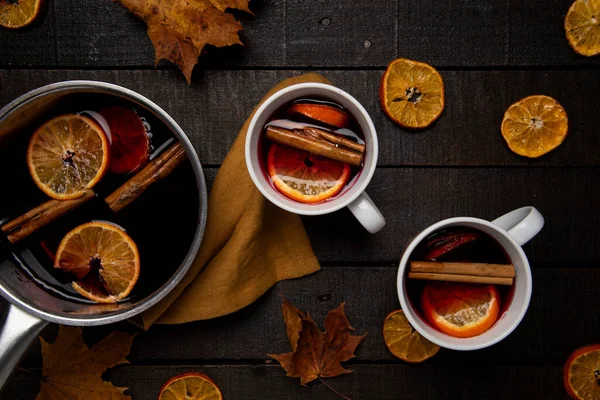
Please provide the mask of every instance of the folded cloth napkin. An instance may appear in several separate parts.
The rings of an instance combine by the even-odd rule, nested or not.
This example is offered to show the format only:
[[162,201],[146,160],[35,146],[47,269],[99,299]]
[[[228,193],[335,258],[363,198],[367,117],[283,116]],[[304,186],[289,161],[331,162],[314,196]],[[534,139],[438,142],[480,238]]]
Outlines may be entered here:
[[208,200],[208,217],[202,245],[190,269],[180,284],[164,299],[155,306],[142,314],[142,325],[147,330],[153,323],[166,324],[175,324],[218,317],[234,312],[254,302],[278,281],[301,277],[319,270],[320,266],[314,254],[300,218],[275,206],[265,199],[253,183],[247,170],[244,153],[245,141],[249,123],[259,105],[276,92],[290,85],[305,82],[315,82],[330,83],[321,75],[311,73],[284,80],[270,90],[244,124],[217,175]]

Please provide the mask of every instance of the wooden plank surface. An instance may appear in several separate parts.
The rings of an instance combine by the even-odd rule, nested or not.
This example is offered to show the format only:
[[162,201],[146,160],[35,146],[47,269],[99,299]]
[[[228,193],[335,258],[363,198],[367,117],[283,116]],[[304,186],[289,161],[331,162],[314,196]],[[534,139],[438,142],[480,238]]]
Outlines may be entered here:
[[[343,302],[356,333],[370,332],[349,364],[355,373],[327,381],[350,398],[413,399],[492,399],[567,398],[562,387],[562,364],[573,348],[599,340],[600,318],[592,310],[597,298],[600,269],[597,200],[600,195],[600,135],[595,134],[600,122],[600,57],[582,58],[570,49],[564,37],[563,19],[573,0],[388,1],[300,0],[251,0],[254,17],[236,13],[245,28],[241,35],[245,45],[221,49],[210,48],[201,58],[191,88],[172,65],[162,61],[154,71],[154,52],[143,24],[115,3],[90,0],[51,1],[35,25],[20,31],[0,30],[0,108],[24,92],[45,84],[70,79],[90,79],[117,83],[149,97],[163,107],[187,132],[201,159],[210,186],[242,123],[269,88],[286,77],[310,71],[320,72],[359,100],[372,115],[380,140],[379,166],[368,191],[389,222],[378,235],[369,235],[346,209],[323,217],[303,217],[313,248],[324,266],[322,271],[302,279],[281,282],[252,305],[229,316],[182,325],[156,326],[136,338],[129,358],[132,364],[111,369],[105,376],[119,386],[130,386],[134,399],[155,399],[161,384],[175,374],[190,370],[203,371],[217,381],[227,399],[340,398],[319,382],[305,389],[265,355],[289,350],[279,306],[283,295],[321,323],[328,310]],[[380,331],[386,314],[399,307],[396,289],[397,263],[408,242],[422,229],[441,219],[462,215],[491,219],[522,205],[535,205],[547,219],[543,232],[524,248],[532,264],[534,287],[530,308],[521,325],[504,342],[477,352],[442,351],[423,365],[408,365],[394,358],[386,349]],[[435,126],[420,132],[408,132],[390,122],[379,109],[377,90],[384,67],[397,57],[415,58],[440,68],[446,87],[446,110]],[[503,113],[511,103],[532,93],[554,96],[569,112],[569,137],[558,150],[534,161],[511,154],[498,131]],[[33,399],[39,390],[41,355],[36,341],[0,399]],[[84,337],[91,343],[114,328],[134,330],[129,323],[86,329]],[[43,331],[48,339],[56,334],[56,325]]]
[[[335,84],[355,96],[366,108],[374,120],[380,142],[379,166],[596,166],[600,165],[600,135],[595,134],[595,127],[600,126],[600,96],[593,95],[600,92],[600,74],[595,70],[561,71],[442,71],[447,92],[446,109],[440,120],[431,128],[416,132],[404,130],[390,121],[380,109],[377,90],[382,71],[337,71],[320,71]],[[257,71],[206,71],[201,82],[196,82],[190,89],[176,71],[146,71],[0,70],[0,107],[27,91],[49,83],[73,79],[89,79],[116,83],[139,92],[158,103],[180,124],[195,146],[203,164],[220,164],[244,121],[257,103],[271,87],[284,78],[302,73],[296,70],[290,71],[261,70]],[[559,148],[540,159],[532,160],[515,155],[507,147],[500,133],[500,125],[504,111],[514,102],[526,96],[539,93],[554,96],[566,109],[569,116],[569,136]]]
[[[179,325],[155,325],[148,331],[137,336],[128,359],[135,365],[143,365],[188,363],[207,364],[214,362],[242,361],[265,362],[268,353],[281,353],[290,351],[281,312],[281,298],[287,298],[302,310],[309,312],[320,327],[329,310],[344,302],[347,315],[357,334],[369,333],[357,350],[357,357],[349,363],[363,363],[392,362],[396,360],[385,347],[381,333],[382,325],[386,315],[399,307],[396,285],[397,266],[393,265],[323,267],[321,271],[302,279],[280,282],[255,303],[231,315],[211,320]],[[477,365],[481,366],[513,364],[526,365],[561,365],[575,348],[595,341],[600,327],[600,320],[595,312],[586,312],[597,300],[597,283],[600,278],[600,268],[584,269],[572,265],[561,269],[533,269],[534,288],[529,310],[521,324],[509,337],[495,346],[475,352],[462,352],[442,350],[426,364],[441,371],[453,365]],[[85,329],[85,337],[92,342],[116,328],[132,329],[122,324],[117,326],[90,328]],[[21,365],[28,368],[41,366],[39,343],[35,343]],[[52,341],[57,329],[52,326],[44,335]]]
[[[531,261],[549,267],[560,267],[566,264],[589,265],[599,262],[600,236],[597,229],[600,223],[600,215],[597,211],[600,188],[597,184],[600,178],[600,168],[566,169],[562,168],[378,168],[367,191],[388,222],[380,233],[372,236],[363,228],[346,208],[325,216],[302,217],[316,255],[322,262],[379,262],[396,263],[412,238],[430,225],[443,219],[458,216],[467,216],[492,220],[509,211],[527,205],[535,205],[546,218],[546,225],[539,235],[524,247]],[[217,173],[217,167],[205,168],[205,174],[210,188]]]
[[[152,360],[165,359],[197,360],[202,359],[268,359],[265,354],[290,351],[280,310],[282,296],[294,302],[297,307],[310,313],[320,326],[328,310],[345,301],[348,318],[358,334],[370,333],[358,349],[356,362],[395,360],[385,346],[381,333],[383,321],[388,313],[399,307],[396,285],[397,268],[368,266],[364,267],[325,267],[322,271],[302,280],[282,282],[255,304],[229,317],[186,325],[170,326],[156,326],[145,335],[141,335],[134,344],[130,358],[134,362],[148,363]],[[493,347],[475,352],[460,352],[443,350],[428,363],[444,371],[450,365],[529,364],[546,364],[561,365],[575,348],[595,341],[600,330],[600,320],[595,313],[573,312],[585,304],[593,304],[597,298],[597,284],[600,274],[598,269],[568,269],[552,270],[544,269],[533,271],[534,290],[529,311],[522,323],[507,339]],[[177,345],[159,347],[155,345],[177,337]]]
[[[562,369],[557,366],[504,366],[484,367],[466,364],[453,366],[445,370],[441,376],[439,369],[425,364],[416,366],[397,363],[390,365],[353,365],[353,373],[346,376],[327,379],[326,382],[338,391],[352,399],[396,399],[400,400],[463,399],[467,398],[493,400],[528,399],[568,399],[562,391]],[[336,400],[341,398],[319,381],[307,387],[300,386],[299,379],[288,378],[280,367],[273,365],[201,365],[187,364],[179,366],[119,366],[111,370],[106,377],[118,386],[131,388],[128,392],[135,400],[153,400],[157,398],[161,385],[174,375],[190,371],[196,371],[208,374],[220,387],[225,399],[255,399],[260,400],[283,399],[327,399]],[[39,389],[39,369],[19,371],[7,387],[6,394],[33,400]]]
[[382,168],[377,170],[367,191],[387,220],[387,226],[377,235],[369,235],[346,209],[324,216],[303,218],[317,257],[325,261],[381,261],[396,262],[411,239],[422,230],[440,220],[456,216],[470,216],[491,220],[506,212],[525,205],[535,205],[546,218],[547,224],[540,234],[524,247],[530,258],[535,262],[559,266],[566,263],[597,263],[600,237],[597,232],[600,216],[596,211],[599,190],[600,169],[561,169],[431,168]]
[[[521,1],[498,0],[426,2],[419,0],[400,1],[378,0],[367,2],[332,0],[307,1],[299,0],[255,0],[250,3],[256,17],[239,15],[245,29],[241,35],[245,45],[224,49],[211,49],[200,65],[207,67],[221,67],[225,65],[235,67],[381,67],[398,57],[414,58],[443,67],[488,67],[557,65],[572,66],[599,66],[600,59],[580,57],[569,48],[564,37],[564,17],[573,0]],[[0,31],[0,67],[153,67],[154,51],[146,34],[146,27],[115,3],[90,0],[64,0],[51,3],[34,26],[22,31]],[[196,79],[203,75],[197,71]]]

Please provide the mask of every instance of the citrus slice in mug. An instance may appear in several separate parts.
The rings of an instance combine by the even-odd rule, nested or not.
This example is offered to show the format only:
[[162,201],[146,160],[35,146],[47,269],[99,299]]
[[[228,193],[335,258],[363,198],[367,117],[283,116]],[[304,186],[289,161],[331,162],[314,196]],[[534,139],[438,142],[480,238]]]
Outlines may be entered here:
[[334,127],[341,128],[348,126],[350,119],[350,115],[345,111],[332,105],[308,103],[295,103],[289,108],[289,112],[302,115],[308,118]]
[[350,165],[315,155],[303,150],[299,150],[285,145],[272,144],[268,152],[267,165],[268,172],[274,186],[283,194],[293,200],[304,203],[319,203],[335,196],[341,191],[348,182],[350,175]]
[[425,247],[427,251],[423,257],[427,261],[435,261],[449,253],[478,239],[480,235],[478,233],[471,231],[451,231],[442,233],[436,235],[425,243]]
[[41,7],[42,0],[2,0],[0,3],[0,26],[2,27],[16,29],[24,27],[32,23],[38,15]]
[[403,310],[396,310],[388,314],[384,322],[383,333],[385,343],[389,351],[396,357],[408,362],[417,363],[424,361],[434,356],[439,351],[440,347],[421,336],[410,324],[404,314]]
[[573,399],[582,400],[587,400],[600,399],[600,344],[594,344],[579,348],[571,354],[564,366],[563,374],[564,386],[568,393]]
[[56,117],[47,122],[35,131],[30,140],[27,152],[27,162],[31,176],[39,188],[50,197],[60,200],[79,198],[88,189],[98,183],[107,170],[109,162],[109,142],[107,136],[99,125],[89,117],[73,114]]
[[464,338],[476,336],[483,333],[493,326],[499,316],[500,298],[496,285],[485,285],[461,283],[439,282],[428,282],[422,291],[421,304],[422,312],[431,325],[442,332],[455,337]]
[[110,223],[95,221],[78,226],[68,233],[61,242],[56,253],[54,267],[68,272],[77,279],[71,285],[79,294],[91,300],[101,303],[113,303],[126,297],[132,290],[138,279],[140,271],[140,259],[138,249],[133,240],[127,235],[123,229]]
[[220,389],[209,377],[203,374],[194,372],[189,372],[172,377],[161,387],[158,399],[161,400],[221,400],[222,396]]

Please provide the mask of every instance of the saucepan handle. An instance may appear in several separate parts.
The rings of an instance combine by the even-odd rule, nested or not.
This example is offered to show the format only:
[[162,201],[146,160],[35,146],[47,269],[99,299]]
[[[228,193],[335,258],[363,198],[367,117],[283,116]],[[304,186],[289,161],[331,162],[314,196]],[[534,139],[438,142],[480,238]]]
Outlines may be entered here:
[[31,343],[45,326],[47,322],[33,316],[10,304],[7,309],[0,322],[0,389],[2,388],[10,376],[12,372]]

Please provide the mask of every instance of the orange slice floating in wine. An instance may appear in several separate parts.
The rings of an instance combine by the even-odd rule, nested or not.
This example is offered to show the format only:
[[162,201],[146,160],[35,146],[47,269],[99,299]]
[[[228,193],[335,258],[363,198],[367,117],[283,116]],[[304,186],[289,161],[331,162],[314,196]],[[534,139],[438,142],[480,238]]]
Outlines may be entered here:
[[84,116],[71,114],[56,117],[47,122],[37,129],[30,140],[27,152],[27,162],[31,176],[39,188],[50,197],[61,200],[78,198],[83,194],[85,189],[92,188],[103,176],[107,170],[109,162],[109,141],[101,127],[93,120]]
[[479,238],[479,234],[469,231],[459,231],[457,232],[452,232],[442,233],[437,235],[428,241],[425,245],[427,251],[423,258],[428,261],[434,261],[450,252],[471,242]]
[[189,372],[171,378],[161,387],[158,399],[163,400],[221,400],[222,396],[221,391],[214,381],[204,374],[193,372]]
[[345,111],[339,108],[325,104],[303,103],[294,103],[289,109],[290,112],[302,115],[311,119],[317,121],[339,128],[343,128],[348,126],[350,121],[350,115]]
[[136,112],[128,108],[116,106],[101,110],[100,113],[106,120],[109,126],[112,140],[111,147],[111,158],[109,166],[109,172],[120,174],[134,172],[144,165],[149,162],[149,138],[143,122]]
[[421,336],[410,324],[404,314],[403,310],[396,310],[387,315],[385,320],[383,330],[384,341],[389,351],[396,357],[408,362],[417,363],[424,361],[434,356],[439,351],[440,347]]
[[71,284],[75,290],[83,296],[91,300],[101,303],[112,303],[125,298],[132,290],[138,279],[140,271],[140,259],[137,246],[122,228],[109,223],[94,221],[79,226],[68,233],[61,242],[56,253],[54,267],[70,273],[77,279]]
[[426,318],[435,328],[451,336],[463,338],[476,336],[486,331],[493,326],[499,316],[500,298],[497,288],[493,285],[484,285],[442,282],[428,282],[423,289],[421,301],[422,310]]
[[279,144],[272,144],[269,150],[267,161],[268,172],[275,187],[283,194],[293,200],[304,203],[319,203],[337,195],[348,182],[350,175],[350,165],[323,157],[314,155],[306,151]]

